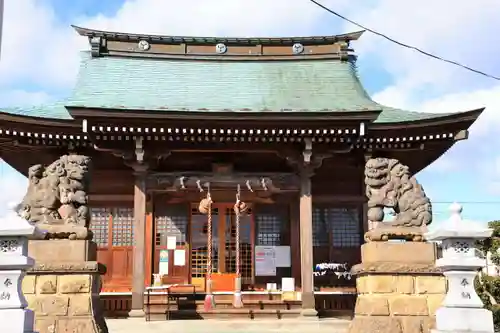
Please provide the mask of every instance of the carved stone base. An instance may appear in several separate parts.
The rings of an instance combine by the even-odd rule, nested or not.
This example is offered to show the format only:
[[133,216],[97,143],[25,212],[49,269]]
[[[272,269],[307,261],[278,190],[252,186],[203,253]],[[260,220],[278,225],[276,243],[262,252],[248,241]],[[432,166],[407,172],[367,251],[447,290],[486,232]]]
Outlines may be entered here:
[[[101,276],[104,272],[103,266],[95,262],[53,262],[37,262],[24,279],[22,288],[30,309],[35,312],[35,331],[42,333],[74,332],[79,333],[107,333],[108,329],[104,319],[103,311],[99,297],[99,293],[101,289]],[[47,243],[58,242],[60,241],[45,241]]]
[[348,333],[372,333],[376,332],[401,333],[428,333],[435,323],[435,312],[442,302],[446,291],[446,279],[434,266],[433,245],[425,243],[399,243],[375,242],[362,245],[362,263],[353,267],[352,273],[357,275],[356,283],[358,296],[355,309],[355,315],[349,327]]
[[82,240],[92,240],[92,232],[88,228],[80,226],[68,224],[37,224],[37,227],[41,230],[47,231],[45,239],[59,239]]
[[403,240],[417,242],[421,242],[425,240],[423,235],[425,231],[418,227],[383,226],[381,223],[377,227],[365,233],[364,238],[366,242],[376,241],[399,240]]

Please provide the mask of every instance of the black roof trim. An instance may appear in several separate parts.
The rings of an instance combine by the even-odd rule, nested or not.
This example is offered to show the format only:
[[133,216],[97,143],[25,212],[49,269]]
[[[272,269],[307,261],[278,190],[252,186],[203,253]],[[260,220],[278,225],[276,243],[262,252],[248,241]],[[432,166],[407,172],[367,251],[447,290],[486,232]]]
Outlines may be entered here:
[[326,36],[292,37],[252,37],[248,38],[232,37],[206,37],[184,36],[175,36],[157,35],[141,34],[118,32],[112,32],[89,29],[72,25],[72,26],[81,36],[94,37],[102,37],[112,41],[132,41],[147,40],[154,43],[163,44],[187,44],[196,45],[224,43],[228,45],[292,45],[295,43],[300,43],[304,45],[323,45],[332,44],[336,42],[343,41],[348,42],[354,40],[358,40],[364,32],[364,30],[350,33],[336,35]]

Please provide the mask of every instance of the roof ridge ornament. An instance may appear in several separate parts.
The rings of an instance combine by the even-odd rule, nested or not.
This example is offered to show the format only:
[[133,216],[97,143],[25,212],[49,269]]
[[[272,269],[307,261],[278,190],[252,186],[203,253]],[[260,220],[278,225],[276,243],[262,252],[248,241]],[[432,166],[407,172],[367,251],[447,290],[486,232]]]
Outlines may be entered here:
[[145,41],[144,39],[139,41],[138,46],[139,50],[144,51],[148,51],[151,47],[150,43],[146,40]]
[[216,52],[219,54],[223,54],[227,52],[227,46],[223,43],[218,43],[216,46]]
[[304,46],[300,43],[295,43],[292,48],[293,54],[297,54],[295,55],[302,54],[304,51]]

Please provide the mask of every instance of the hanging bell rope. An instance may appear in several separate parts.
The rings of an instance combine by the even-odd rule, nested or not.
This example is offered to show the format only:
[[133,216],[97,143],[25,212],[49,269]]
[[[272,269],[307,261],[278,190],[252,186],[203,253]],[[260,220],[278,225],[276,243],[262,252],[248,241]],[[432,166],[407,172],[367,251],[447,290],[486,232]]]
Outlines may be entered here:
[[[212,293],[212,282],[211,278],[212,272],[212,206],[213,202],[211,198],[210,188],[210,184],[208,182],[207,187],[207,194],[205,198],[200,201],[199,208],[200,213],[207,215],[207,254],[206,277],[206,294],[204,303],[204,307],[206,311],[210,311],[214,306],[214,299]],[[203,190],[198,180],[197,184],[202,192]]]
[[[247,208],[246,204],[241,200],[241,188],[239,184],[237,186],[236,200],[235,204],[233,208],[235,215],[235,219],[236,239],[235,243],[236,251],[235,269],[236,273],[235,284],[235,290],[233,302],[233,306],[237,308],[243,307],[242,299],[241,294],[241,279],[240,268],[241,264],[240,253],[240,222],[241,214],[245,212]],[[246,184],[249,184],[248,180]]]

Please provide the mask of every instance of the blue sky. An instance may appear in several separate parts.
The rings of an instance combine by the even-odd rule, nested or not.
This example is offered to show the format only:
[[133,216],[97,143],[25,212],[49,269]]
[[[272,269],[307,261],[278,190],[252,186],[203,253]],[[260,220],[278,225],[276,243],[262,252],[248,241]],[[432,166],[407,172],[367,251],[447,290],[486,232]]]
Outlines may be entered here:
[[[75,24],[91,28],[119,31],[181,35],[255,36],[260,35],[325,35],[361,30],[316,7],[307,0],[213,0],[209,2],[202,0],[136,0],[132,1],[106,0],[6,0],[5,9],[4,38],[0,63],[0,106],[41,104],[62,98],[69,94],[77,73],[78,65],[78,51],[87,48],[86,40],[77,36],[68,25]],[[500,125],[500,83],[418,54],[389,43],[379,37],[367,33],[353,45],[359,57],[359,72],[366,88],[376,101],[391,106],[426,112],[447,112],[464,111],[486,106],[487,110],[471,131],[470,139],[459,143],[436,162],[417,176],[433,202],[436,222],[446,218],[448,205],[455,200],[463,204],[465,217],[481,221],[500,219],[500,154],[497,148],[500,140],[495,134]],[[500,44],[492,42],[492,31],[500,31],[500,23],[496,16],[500,11],[500,3],[496,0],[483,0],[482,7],[463,1],[442,0],[438,2],[429,0],[409,3],[395,0],[360,0],[355,2],[344,0],[324,0],[322,3],[372,28],[405,42],[496,75],[500,76]],[[0,205],[19,199],[24,192],[25,180],[2,162],[0,166]]]

